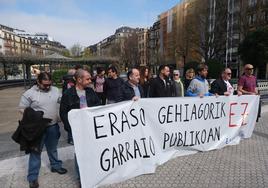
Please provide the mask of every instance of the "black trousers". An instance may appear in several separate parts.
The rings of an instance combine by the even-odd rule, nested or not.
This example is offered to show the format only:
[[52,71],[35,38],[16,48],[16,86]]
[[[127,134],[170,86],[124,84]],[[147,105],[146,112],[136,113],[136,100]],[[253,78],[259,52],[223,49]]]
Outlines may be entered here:
[[101,104],[104,105],[106,104],[106,97],[103,92],[96,92],[97,95],[101,101]]

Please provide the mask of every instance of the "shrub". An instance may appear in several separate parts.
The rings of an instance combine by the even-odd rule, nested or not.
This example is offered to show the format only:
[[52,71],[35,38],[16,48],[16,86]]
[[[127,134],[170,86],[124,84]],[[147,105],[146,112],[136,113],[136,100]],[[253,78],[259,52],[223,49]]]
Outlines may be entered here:
[[55,86],[56,85],[58,87],[62,87],[62,80],[63,76],[67,74],[68,70],[67,69],[63,69],[61,70],[55,70],[52,75],[52,80]]

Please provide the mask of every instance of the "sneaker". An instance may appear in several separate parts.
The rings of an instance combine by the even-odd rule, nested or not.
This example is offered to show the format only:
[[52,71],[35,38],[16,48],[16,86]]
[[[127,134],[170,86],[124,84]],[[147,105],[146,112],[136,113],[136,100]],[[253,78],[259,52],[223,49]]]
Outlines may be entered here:
[[67,169],[63,168],[55,169],[56,168],[51,168],[51,172],[55,173],[53,172],[55,172],[59,174],[63,174],[67,173]]
[[75,145],[74,144],[72,139],[68,139],[67,143],[71,145]]
[[29,188],[39,188],[39,185],[38,180],[34,180],[34,181],[29,182]]

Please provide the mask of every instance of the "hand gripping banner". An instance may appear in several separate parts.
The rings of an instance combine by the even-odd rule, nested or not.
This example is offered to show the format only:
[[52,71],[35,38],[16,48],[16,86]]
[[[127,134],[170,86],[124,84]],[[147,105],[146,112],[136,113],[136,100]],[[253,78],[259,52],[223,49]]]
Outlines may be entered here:
[[228,145],[232,145],[239,144],[240,140],[251,137],[255,124],[258,110],[259,100],[259,96],[249,96],[232,96],[208,97],[200,98],[196,97],[172,98],[155,98],[141,99],[137,101],[128,101],[110,105],[103,106],[70,111],[68,115],[72,130],[74,139],[75,150],[78,161],[82,186],[84,188],[98,187],[98,186],[122,181],[143,174],[155,172],[156,167],[175,157],[192,154],[201,151],[207,151],[216,149],[220,149]]

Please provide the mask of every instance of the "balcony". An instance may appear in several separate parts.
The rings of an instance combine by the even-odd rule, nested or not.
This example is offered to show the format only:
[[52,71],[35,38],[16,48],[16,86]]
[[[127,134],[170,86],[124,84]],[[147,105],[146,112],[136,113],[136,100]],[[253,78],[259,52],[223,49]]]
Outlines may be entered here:
[[4,45],[4,47],[11,48],[12,46],[12,44],[7,42],[5,42]]

